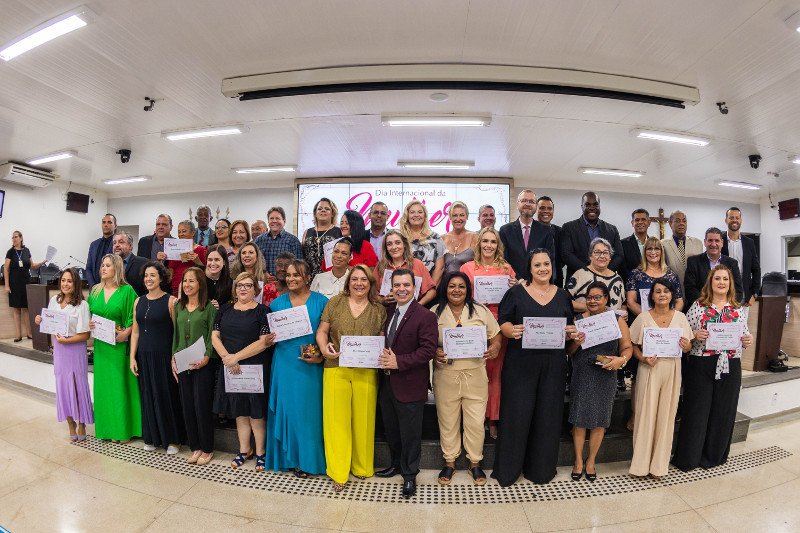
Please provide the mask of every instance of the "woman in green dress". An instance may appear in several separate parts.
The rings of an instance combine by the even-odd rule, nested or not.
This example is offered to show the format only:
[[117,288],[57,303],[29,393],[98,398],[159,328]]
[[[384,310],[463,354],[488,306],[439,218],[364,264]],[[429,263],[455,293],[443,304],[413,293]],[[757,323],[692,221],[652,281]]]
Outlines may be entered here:
[[[135,436],[142,436],[140,398],[137,377],[129,370],[129,344],[128,340],[132,330],[133,316],[133,308],[137,295],[131,286],[125,281],[123,261],[118,255],[107,254],[103,257],[100,269],[100,282],[92,288],[88,301],[91,314],[115,321],[116,337],[114,345],[95,339],[94,344],[94,380],[95,424],[96,438],[125,443]],[[95,322],[90,320],[90,328],[94,330]]]

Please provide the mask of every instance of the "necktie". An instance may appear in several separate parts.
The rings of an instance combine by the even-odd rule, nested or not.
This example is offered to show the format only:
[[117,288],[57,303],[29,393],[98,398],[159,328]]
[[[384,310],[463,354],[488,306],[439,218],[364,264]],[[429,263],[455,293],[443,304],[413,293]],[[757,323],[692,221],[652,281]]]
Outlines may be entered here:
[[678,244],[678,250],[681,261],[684,268],[687,266],[686,259],[685,244],[685,240],[680,240]]
[[393,342],[397,327],[399,319],[400,313],[399,308],[396,308],[392,322],[389,331],[387,339],[388,341],[388,346],[391,347]]
[[529,231],[530,227],[529,225],[525,225],[524,228],[524,232],[523,236],[524,244],[525,249],[527,250],[528,246],[530,233]]
[[205,246],[204,240],[204,236],[205,232],[204,231],[200,231],[199,235],[198,244],[202,245],[200,246]]

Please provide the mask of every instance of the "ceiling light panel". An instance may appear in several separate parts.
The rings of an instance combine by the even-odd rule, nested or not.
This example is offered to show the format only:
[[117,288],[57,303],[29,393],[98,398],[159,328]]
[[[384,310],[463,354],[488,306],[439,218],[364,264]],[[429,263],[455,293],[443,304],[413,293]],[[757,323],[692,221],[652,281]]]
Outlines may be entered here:
[[394,127],[482,127],[491,125],[491,115],[439,115],[417,114],[410,114],[406,115],[382,115],[381,120],[382,125]]
[[131,183],[148,181],[152,177],[143,175],[141,176],[131,176],[133,177],[106,180],[102,183],[109,185]]
[[450,170],[467,170],[472,168],[476,165],[474,161],[412,161],[398,161],[397,163],[399,167],[410,169],[427,169]]
[[706,138],[694,136],[673,132],[638,129],[636,129],[631,132],[638,138],[685,144],[696,146],[706,146],[710,144],[710,140]]
[[294,172],[298,168],[294,165],[284,165],[282,166],[265,166],[261,167],[241,168],[232,168],[237,173],[242,174],[263,173],[286,172]]
[[727,181],[722,181],[717,184],[723,186],[743,189],[750,190],[760,190],[762,186],[755,184],[743,182]]
[[43,44],[94,22],[96,14],[84,5],[62,14],[39,25],[4,45],[0,51],[0,58],[4,60],[9,61]]
[[632,177],[636,178],[641,177],[646,173],[644,171],[640,171],[619,169],[598,168],[588,167],[581,167],[577,170],[583,174],[602,175],[625,177]]
[[34,165],[38,165],[42,164],[75,157],[77,154],[77,152],[70,150],[48,155],[33,159],[27,161],[28,164]]
[[162,131],[162,137],[168,140],[180,140],[219,136],[239,135],[248,131],[245,125],[239,124],[232,125],[209,127],[167,131]]

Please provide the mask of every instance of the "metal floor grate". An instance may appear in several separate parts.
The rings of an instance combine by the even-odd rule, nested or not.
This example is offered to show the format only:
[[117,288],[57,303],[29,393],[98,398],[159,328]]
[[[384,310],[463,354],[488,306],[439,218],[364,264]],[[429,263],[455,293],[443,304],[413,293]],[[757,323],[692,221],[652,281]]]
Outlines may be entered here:
[[136,447],[97,440],[89,436],[85,442],[75,444],[92,451],[127,462],[177,474],[223,484],[287,494],[368,502],[451,504],[490,504],[564,500],[604,496],[641,491],[717,477],[784,459],[792,454],[777,446],[746,452],[729,458],[727,464],[708,470],[698,469],[685,473],[672,467],[660,481],[624,475],[601,476],[595,482],[564,480],[538,485],[523,480],[509,487],[501,487],[491,480],[485,486],[461,485],[418,484],[416,496],[408,500],[402,499],[400,482],[367,482],[351,481],[342,493],[333,493],[328,476],[318,476],[308,479],[299,479],[290,473],[276,472],[254,473],[251,460],[240,470],[216,464],[198,466],[186,463],[186,459],[157,452],[148,452]]

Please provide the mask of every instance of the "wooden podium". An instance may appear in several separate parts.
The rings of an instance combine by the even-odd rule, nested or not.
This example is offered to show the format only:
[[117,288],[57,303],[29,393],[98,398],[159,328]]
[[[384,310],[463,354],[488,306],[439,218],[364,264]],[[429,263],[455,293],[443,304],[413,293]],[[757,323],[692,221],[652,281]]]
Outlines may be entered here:
[[758,325],[756,335],[756,350],[754,355],[752,371],[764,371],[768,369],[770,361],[776,358],[781,347],[781,341],[783,333],[787,298],[786,296],[759,296],[758,300],[759,304]]

